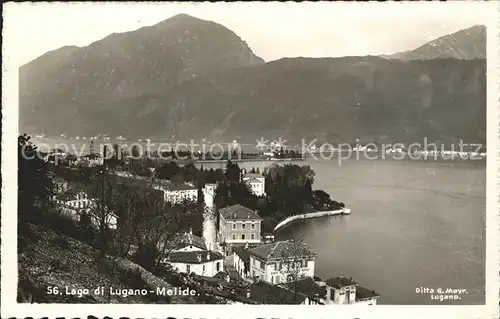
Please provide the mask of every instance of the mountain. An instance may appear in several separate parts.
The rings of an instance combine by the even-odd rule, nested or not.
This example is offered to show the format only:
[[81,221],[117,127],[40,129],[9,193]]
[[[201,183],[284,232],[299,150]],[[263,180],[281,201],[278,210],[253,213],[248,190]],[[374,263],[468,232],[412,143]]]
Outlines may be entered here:
[[486,59],[486,27],[481,25],[475,25],[475,26],[447,35],[438,38],[419,47],[414,50],[393,54],[395,55],[385,56],[388,58],[406,60],[422,60],[426,59],[443,58],[468,59]]
[[218,24],[181,14],[149,27],[145,27],[135,31],[110,35],[83,48],[67,47],[51,52],[21,67],[20,74],[21,127],[25,126],[29,127],[39,125],[40,113],[51,112],[51,121],[42,121],[47,129],[61,121],[67,121],[76,117],[87,108],[99,103],[123,99],[150,92],[155,92],[190,79],[228,68],[263,64],[265,61],[253,54],[248,45],[233,32]]
[[217,24],[182,15],[167,20],[157,25],[118,35],[113,35],[71,53],[55,67],[36,73],[44,67],[36,60],[21,68],[20,124],[21,130],[48,134],[89,135],[104,133],[134,137],[150,136],[175,139],[208,138],[212,140],[245,140],[282,138],[298,142],[302,139],[335,142],[351,142],[358,138],[367,142],[422,142],[426,136],[430,141],[456,141],[461,138],[469,142],[484,142],[486,122],[486,60],[439,59],[406,61],[376,57],[313,58],[287,58],[266,63],[254,55],[249,47],[231,31]]

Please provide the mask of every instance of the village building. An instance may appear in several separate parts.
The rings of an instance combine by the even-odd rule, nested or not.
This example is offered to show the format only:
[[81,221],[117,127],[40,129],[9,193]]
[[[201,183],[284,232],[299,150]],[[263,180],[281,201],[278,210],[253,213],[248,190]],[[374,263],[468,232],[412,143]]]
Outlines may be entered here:
[[261,243],[261,226],[262,218],[253,210],[238,204],[221,209],[219,212],[220,216],[219,239],[220,243],[231,244]]
[[202,250],[198,251],[194,250],[192,251],[174,251],[168,254],[168,255],[164,262],[168,263],[179,272],[189,274],[193,273],[200,276],[212,277],[224,269],[224,257],[219,253],[214,251]]
[[187,184],[183,183],[173,183],[169,182],[160,184],[154,186],[155,189],[163,191],[164,195],[164,201],[172,203],[181,203],[185,201],[189,201],[196,202],[198,199],[198,192],[197,188]]
[[303,243],[295,242],[291,241],[279,241],[272,243],[262,245],[249,250],[250,258],[250,274],[252,278],[264,280],[274,284],[292,281],[297,278],[312,277],[314,276],[316,254],[309,250]]
[[249,187],[253,194],[260,197],[260,196],[264,196],[266,195],[265,190],[265,178],[263,175],[254,173],[243,174],[243,182],[245,182]]
[[[61,214],[75,221],[80,221],[83,214],[88,215],[93,226],[99,228],[101,221],[96,211],[96,204],[95,199],[89,197],[87,193],[81,188],[76,186],[67,190],[63,193],[55,196],[55,203],[59,206]],[[107,227],[111,229],[116,229],[118,219],[117,215],[111,212],[108,212],[105,217]]]
[[172,241],[174,244],[173,251],[207,251],[207,246],[204,238],[194,235],[191,230],[190,231],[179,235],[175,237]]
[[359,304],[376,305],[379,295],[375,291],[362,287],[351,278],[343,277],[337,277],[326,280],[326,289],[325,304]]

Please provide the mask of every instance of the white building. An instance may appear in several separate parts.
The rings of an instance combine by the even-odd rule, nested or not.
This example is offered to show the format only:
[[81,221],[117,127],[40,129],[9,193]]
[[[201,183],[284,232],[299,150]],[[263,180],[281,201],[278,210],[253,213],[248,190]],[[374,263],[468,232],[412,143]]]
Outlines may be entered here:
[[[90,198],[86,192],[77,187],[74,187],[55,197],[56,204],[58,205],[62,214],[75,221],[80,221],[83,214],[88,214],[91,222],[93,226],[99,228],[100,224],[100,219],[96,211],[96,201],[92,198]],[[106,224],[109,229],[117,229],[117,222],[118,218],[116,214],[110,212],[106,214]]]
[[253,210],[238,204],[220,209],[219,214],[220,214],[219,229],[219,240],[221,243],[234,244],[243,244],[248,243],[253,244],[261,242],[261,228],[262,218]]
[[174,246],[172,251],[178,252],[185,251],[204,251],[208,250],[205,240],[201,237],[194,235],[191,231],[187,233],[180,234],[173,239]]
[[197,275],[211,277],[215,276],[216,274],[224,269],[224,258],[219,252],[204,250],[194,250],[190,251],[175,251],[170,253],[164,261],[168,263],[179,272],[188,274],[193,273]]
[[266,195],[265,190],[265,177],[259,174],[251,173],[250,174],[246,174],[243,176],[243,180],[249,187],[253,194],[257,196],[264,196]]
[[198,189],[190,185],[183,183],[172,183],[163,183],[159,185],[154,186],[155,189],[160,190],[164,192],[164,198],[165,202],[176,203],[181,203],[184,201],[191,201],[196,202],[198,199]]
[[263,245],[249,249],[250,259],[250,276],[267,281],[273,284],[288,282],[294,279],[295,275],[299,278],[310,277],[314,276],[316,254],[310,251],[305,245],[298,242],[288,241],[280,241]]

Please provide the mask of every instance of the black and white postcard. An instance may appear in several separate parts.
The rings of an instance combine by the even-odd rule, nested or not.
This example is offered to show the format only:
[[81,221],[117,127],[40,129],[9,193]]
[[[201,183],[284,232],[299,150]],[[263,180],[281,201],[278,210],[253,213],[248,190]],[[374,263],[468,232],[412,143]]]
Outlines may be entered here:
[[2,178],[2,317],[76,316],[218,318],[409,318],[493,318],[498,316],[499,279],[498,244],[498,86],[498,6],[493,2],[281,3],[275,2],[125,3],[4,3]]

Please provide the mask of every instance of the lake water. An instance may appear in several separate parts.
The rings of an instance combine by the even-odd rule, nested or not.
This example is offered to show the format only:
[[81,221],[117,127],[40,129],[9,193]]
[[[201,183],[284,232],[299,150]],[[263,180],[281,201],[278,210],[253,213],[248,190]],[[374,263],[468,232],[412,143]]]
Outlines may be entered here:
[[[316,262],[316,274],[324,279],[341,275],[351,277],[365,287],[376,290],[381,296],[379,304],[483,304],[485,280],[485,240],[486,164],[484,160],[470,161],[457,160],[453,161],[367,160],[348,160],[339,165],[336,160],[309,160],[297,164],[310,164],[316,173],[314,188],[326,190],[334,199],[344,202],[352,211],[352,215],[340,217],[326,217],[307,220],[288,226],[277,234],[277,239],[286,239],[295,236],[302,237],[318,255]],[[420,288],[454,288],[467,289],[468,294],[457,300],[440,302],[430,299],[429,295],[416,294],[415,289]],[[258,166],[262,170],[269,162],[239,163],[247,169]],[[204,163],[204,168],[217,167],[222,165]]]

